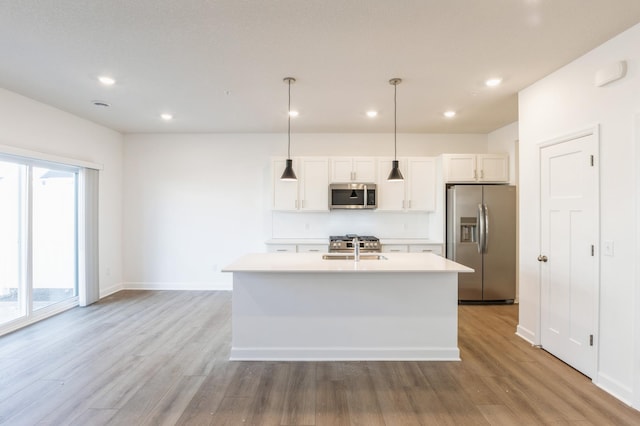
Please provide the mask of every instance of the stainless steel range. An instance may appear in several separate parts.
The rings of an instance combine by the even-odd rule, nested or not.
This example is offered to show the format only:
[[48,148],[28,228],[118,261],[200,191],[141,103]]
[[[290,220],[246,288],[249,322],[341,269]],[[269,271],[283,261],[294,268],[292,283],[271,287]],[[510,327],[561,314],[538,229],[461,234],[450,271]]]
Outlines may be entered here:
[[379,239],[373,236],[361,236],[354,234],[349,234],[342,236],[330,236],[329,252],[336,253],[354,253],[354,239],[357,238],[358,244],[360,249],[360,253],[377,253],[381,252],[381,245]]

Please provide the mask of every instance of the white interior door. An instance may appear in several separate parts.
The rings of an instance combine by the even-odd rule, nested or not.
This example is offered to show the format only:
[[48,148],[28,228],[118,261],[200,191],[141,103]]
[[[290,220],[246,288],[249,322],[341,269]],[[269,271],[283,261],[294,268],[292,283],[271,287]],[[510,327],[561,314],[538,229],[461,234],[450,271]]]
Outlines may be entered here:
[[591,134],[541,148],[541,253],[539,258],[541,269],[541,341],[543,348],[589,377],[594,377],[596,366],[595,337],[597,321],[596,315],[598,280],[597,246],[599,224],[598,211],[598,173],[594,160],[598,149],[597,135]]

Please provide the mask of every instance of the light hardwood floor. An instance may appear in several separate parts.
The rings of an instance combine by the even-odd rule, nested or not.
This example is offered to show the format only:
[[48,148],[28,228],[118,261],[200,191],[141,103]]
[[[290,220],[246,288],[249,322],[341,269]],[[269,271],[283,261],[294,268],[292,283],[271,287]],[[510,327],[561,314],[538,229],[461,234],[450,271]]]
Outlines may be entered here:
[[103,425],[154,425],[158,424],[219,425],[550,425],[640,425],[640,414],[597,388],[590,380],[540,349],[536,349],[514,335],[517,318],[517,306],[460,306],[459,344],[463,362],[228,362],[230,345],[230,292],[122,291],[86,308],[77,308],[4,337],[0,337],[0,423],[11,425]]

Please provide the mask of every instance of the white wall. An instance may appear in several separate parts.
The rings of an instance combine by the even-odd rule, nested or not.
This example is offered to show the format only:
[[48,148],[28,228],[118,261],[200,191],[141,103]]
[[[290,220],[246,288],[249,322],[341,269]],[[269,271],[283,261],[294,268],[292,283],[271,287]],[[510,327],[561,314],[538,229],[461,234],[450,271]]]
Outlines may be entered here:
[[[634,184],[638,163],[633,136],[634,116],[640,109],[640,24],[632,28],[521,92],[519,97],[520,157],[520,302],[519,333],[535,342],[539,342],[539,267],[536,259],[539,254],[539,172],[538,143],[600,124],[600,214],[601,218],[600,241],[612,241],[614,245],[614,256],[600,256],[600,295],[599,352],[599,364],[594,382],[625,401],[634,403],[640,409],[639,366],[640,353],[634,352],[634,337],[638,337],[638,300],[634,298],[637,281],[635,266],[640,258],[635,241],[636,217],[635,210],[638,193]],[[624,79],[600,88],[594,87],[594,77],[597,70],[619,60],[628,60],[628,74]]]
[[510,171],[510,184],[517,185],[518,179],[518,149],[519,129],[518,122],[515,122],[498,129],[488,134],[488,152],[493,153],[509,153]]
[[104,295],[122,288],[122,169],[123,141],[121,133],[111,130],[44,104],[0,88],[0,114],[2,121],[0,128],[0,144],[52,155],[100,164],[104,167],[99,176],[99,214],[100,218],[99,237],[100,293]]
[[[503,152],[509,154],[509,180],[511,185],[519,186],[519,172],[518,168],[519,148],[518,139],[519,141],[519,125],[517,121],[508,125],[498,129],[488,134],[488,152],[493,153],[498,153]],[[519,272],[517,269],[516,274],[516,297],[515,302],[519,304],[519,294],[520,290],[519,277]],[[517,248],[520,243],[519,231],[516,234],[516,240]],[[519,213],[517,212],[516,227],[519,229]],[[517,202],[519,206],[519,188],[516,189],[517,197]],[[516,249],[516,258],[518,258],[518,248]]]
[[[286,134],[181,134],[177,135],[139,134],[125,136],[124,197],[124,274],[127,288],[231,288],[231,276],[219,270],[238,257],[248,252],[266,251],[265,241],[271,237],[295,236],[295,229],[305,229],[303,223],[310,223],[309,230],[325,229],[319,224],[331,215],[332,220],[345,224],[343,232],[360,232],[360,222],[354,220],[355,215],[370,221],[370,212],[308,213],[272,213],[270,209],[271,157],[285,157],[287,148]],[[393,156],[393,135],[375,134],[301,134],[292,136],[292,156]],[[401,134],[398,138],[398,156],[435,156],[444,152],[487,152],[487,135],[433,135]],[[388,220],[403,220],[412,224],[421,221],[419,215],[375,212],[377,219],[383,216]],[[298,237],[313,237],[319,235],[301,235]]]

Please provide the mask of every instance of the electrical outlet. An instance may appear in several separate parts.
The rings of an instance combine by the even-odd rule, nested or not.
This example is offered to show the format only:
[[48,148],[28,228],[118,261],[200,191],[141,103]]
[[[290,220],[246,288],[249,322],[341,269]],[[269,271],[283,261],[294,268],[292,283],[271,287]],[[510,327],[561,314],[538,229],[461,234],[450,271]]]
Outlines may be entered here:
[[607,240],[603,242],[603,252],[604,256],[614,256],[614,245],[613,241]]

